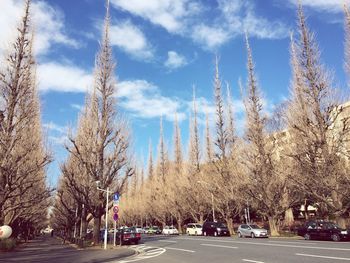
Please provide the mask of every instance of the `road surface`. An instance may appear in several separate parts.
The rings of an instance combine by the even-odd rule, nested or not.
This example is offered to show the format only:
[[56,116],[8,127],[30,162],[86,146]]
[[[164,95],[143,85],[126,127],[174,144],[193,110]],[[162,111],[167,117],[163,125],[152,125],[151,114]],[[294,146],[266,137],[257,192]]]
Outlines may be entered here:
[[132,247],[140,252],[138,256],[113,262],[125,263],[130,262],[161,263],[203,263],[207,262],[230,263],[240,263],[244,262],[259,263],[287,263],[291,262],[300,263],[307,263],[350,262],[350,242],[313,241],[309,241],[293,239],[279,238],[258,239],[244,238],[218,237],[206,237],[200,236],[196,237],[182,236],[173,237],[155,236],[143,237],[142,245]]

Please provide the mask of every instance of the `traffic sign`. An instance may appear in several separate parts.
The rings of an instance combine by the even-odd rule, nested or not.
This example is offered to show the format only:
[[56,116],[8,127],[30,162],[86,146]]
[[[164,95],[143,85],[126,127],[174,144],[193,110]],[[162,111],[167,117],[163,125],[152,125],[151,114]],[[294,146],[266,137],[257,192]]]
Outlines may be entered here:
[[119,211],[119,208],[116,204],[113,208],[113,212],[116,213],[120,212]]
[[117,213],[116,212],[113,216],[114,221],[117,221],[119,217]]
[[114,198],[113,196],[114,201],[119,201],[119,199],[120,197],[118,192],[117,192],[115,193],[114,194]]

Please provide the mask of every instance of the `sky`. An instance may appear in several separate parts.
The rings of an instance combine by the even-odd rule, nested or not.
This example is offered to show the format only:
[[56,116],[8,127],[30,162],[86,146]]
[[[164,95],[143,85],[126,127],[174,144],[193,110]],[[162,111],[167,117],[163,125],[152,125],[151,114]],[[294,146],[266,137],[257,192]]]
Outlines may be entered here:
[[[153,153],[157,152],[160,117],[164,119],[164,132],[169,149],[172,149],[173,123],[176,113],[180,123],[185,150],[188,143],[188,128],[194,86],[201,125],[203,126],[206,112],[213,118],[213,84],[215,55],[219,57],[219,66],[222,82],[230,86],[234,104],[237,132],[242,135],[244,128],[244,110],[238,86],[239,79],[246,83],[246,53],[244,45],[244,31],[249,34],[259,83],[264,99],[266,112],[270,111],[289,96],[290,76],[289,36],[296,28],[296,0],[110,0],[111,8],[111,42],[116,63],[117,93],[117,106],[120,113],[127,118],[132,129],[132,151],[140,162],[147,162],[149,141],[153,142]],[[68,156],[63,146],[69,129],[75,129],[87,89],[91,89],[95,55],[98,50],[106,7],[106,0],[33,0],[32,11],[32,20],[35,30],[34,48],[38,64],[38,83],[42,107],[42,118],[45,135],[56,160],[48,168],[48,184],[55,187],[60,174],[59,165]],[[322,53],[321,58],[334,77],[334,86],[347,90],[347,79],[344,70],[344,36],[342,7],[345,0],[302,0],[309,26],[314,31]],[[23,0],[0,0],[0,58],[2,62],[16,34],[15,29],[23,12]]]

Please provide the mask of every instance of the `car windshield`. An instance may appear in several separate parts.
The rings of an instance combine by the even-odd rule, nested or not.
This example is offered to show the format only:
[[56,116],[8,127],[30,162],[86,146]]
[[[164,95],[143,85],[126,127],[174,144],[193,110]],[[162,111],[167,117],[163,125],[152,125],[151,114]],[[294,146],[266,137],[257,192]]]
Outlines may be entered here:
[[194,226],[196,226],[196,228],[202,228],[202,225],[198,224]]
[[156,230],[160,228],[156,226],[155,226],[151,227]]
[[256,225],[251,225],[249,226],[253,229],[260,229],[260,227]]
[[225,228],[226,226],[226,225],[222,223],[219,223],[218,222],[217,227],[221,228]]

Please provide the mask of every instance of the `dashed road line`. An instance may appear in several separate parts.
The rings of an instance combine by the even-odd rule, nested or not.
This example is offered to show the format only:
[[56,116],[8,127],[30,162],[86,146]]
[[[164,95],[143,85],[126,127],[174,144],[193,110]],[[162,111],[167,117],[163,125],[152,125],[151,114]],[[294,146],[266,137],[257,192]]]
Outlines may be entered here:
[[350,261],[350,258],[348,258],[334,257],[328,256],[314,255],[310,254],[306,254],[296,253],[297,256],[311,257],[318,258],[330,259],[335,260]]
[[195,251],[191,250],[184,249],[178,248],[168,247],[164,247],[165,249],[170,250],[183,251],[184,252],[195,253]]
[[199,244],[203,246],[217,247],[224,248],[236,249],[239,247],[225,246],[221,245],[209,244]]
[[290,241],[282,241],[284,242],[278,241],[267,241],[270,243],[279,243],[294,244],[299,244],[303,245],[301,244],[310,245],[317,245],[317,243],[310,242],[306,242]]
[[177,243],[177,241],[169,240],[159,240],[159,242],[172,243]]
[[265,262],[252,260],[246,259],[242,259],[242,261],[246,262],[259,263],[263,263]]

